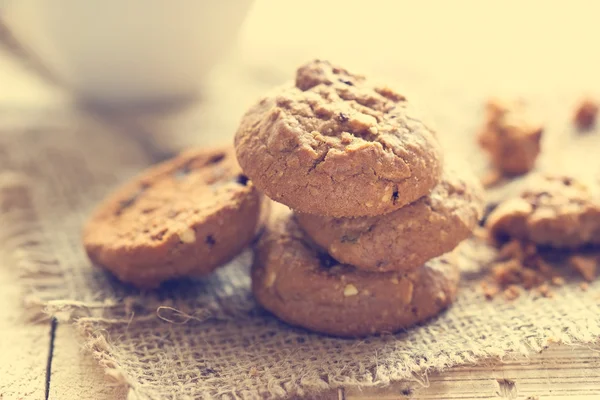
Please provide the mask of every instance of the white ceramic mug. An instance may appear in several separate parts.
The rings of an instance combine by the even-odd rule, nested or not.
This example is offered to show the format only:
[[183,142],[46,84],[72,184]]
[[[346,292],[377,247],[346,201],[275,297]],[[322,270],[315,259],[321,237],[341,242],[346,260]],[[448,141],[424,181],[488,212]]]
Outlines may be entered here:
[[15,37],[24,47],[37,56],[48,69],[75,91],[78,96],[95,101],[114,103],[140,103],[193,96],[210,69],[233,43],[253,0],[13,0],[2,3],[2,18]]

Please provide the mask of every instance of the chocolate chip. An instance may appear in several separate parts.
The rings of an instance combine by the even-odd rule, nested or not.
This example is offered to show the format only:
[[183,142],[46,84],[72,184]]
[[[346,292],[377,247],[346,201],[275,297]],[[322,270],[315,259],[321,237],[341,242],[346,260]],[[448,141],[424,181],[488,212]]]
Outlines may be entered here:
[[412,393],[412,389],[410,388],[405,388],[401,390],[401,394],[404,396],[410,396]]
[[247,186],[249,179],[248,177],[242,174],[239,174],[236,178],[236,182],[239,184],[243,186]]
[[157,232],[152,235],[151,234],[151,239],[157,241],[159,241],[163,239],[164,235],[168,232],[168,228],[164,228]]
[[352,82],[349,80],[341,78],[337,79],[342,83],[343,83],[349,86],[354,86],[353,82]]
[[354,243],[358,240],[359,236],[360,235],[353,235],[345,234],[340,238],[340,242],[343,243]]
[[209,247],[213,247],[216,243],[216,241],[212,235],[208,235],[205,240],[205,242]]
[[393,191],[392,196],[392,200],[393,204],[397,204],[396,203],[399,197],[399,193],[397,188]]
[[140,187],[134,194],[127,199],[126,200],[122,200],[119,204],[119,208],[117,211],[117,215],[119,215],[126,209],[134,205],[137,200],[145,190],[146,189],[145,185],[144,187]]
[[329,268],[330,268],[338,264],[338,262],[326,252],[318,252],[317,256],[322,267]]
[[570,177],[564,177],[562,180],[563,184],[567,186],[569,186],[573,183],[573,179]]
[[208,161],[209,164],[215,164],[220,162],[225,158],[225,154],[223,153],[219,153],[221,154],[217,154],[211,157]]
[[347,122],[349,119],[349,118],[346,114],[342,113],[339,113],[339,121],[343,123]]

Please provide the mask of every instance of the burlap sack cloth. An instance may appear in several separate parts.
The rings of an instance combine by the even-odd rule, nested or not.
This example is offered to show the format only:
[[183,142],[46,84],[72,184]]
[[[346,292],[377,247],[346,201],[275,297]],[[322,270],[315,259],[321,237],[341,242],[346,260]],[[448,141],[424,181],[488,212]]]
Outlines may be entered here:
[[[151,152],[145,142],[127,133],[129,127],[70,110],[7,111],[0,118],[0,238],[3,263],[19,271],[25,288],[24,304],[34,314],[42,312],[77,325],[87,347],[109,375],[130,387],[128,399],[247,399],[317,394],[324,390],[339,387],[383,385],[395,380],[423,378],[428,372],[462,364],[540,351],[551,342],[591,343],[600,335],[600,284],[592,283],[587,292],[580,291],[578,278],[570,279],[564,287],[554,289],[554,298],[541,298],[528,292],[512,303],[501,298],[485,301],[477,284],[493,251],[475,242],[464,247],[462,288],[455,304],[438,318],[398,334],[359,340],[344,340],[311,333],[285,325],[258,308],[249,290],[248,268],[253,255],[248,251],[210,278],[173,284],[147,294],[123,285],[88,261],[80,241],[80,229],[92,207],[117,185],[154,161],[157,151]],[[590,149],[598,148],[598,134],[577,136],[570,129],[564,95],[540,100],[548,125],[544,156],[539,165],[561,171],[572,167],[580,172],[598,170],[599,161]],[[433,89],[429,96],[441,139],[450,153],[464,157],[474,165],[482,165],[481,155],[474,147],[472,134],[481,118],[479,98],[441,97]],[[237,121],[227,121],[229,131],[221,133],[219,124],[191,126],[179,133],[193,143],[200,134],[230,140]]]

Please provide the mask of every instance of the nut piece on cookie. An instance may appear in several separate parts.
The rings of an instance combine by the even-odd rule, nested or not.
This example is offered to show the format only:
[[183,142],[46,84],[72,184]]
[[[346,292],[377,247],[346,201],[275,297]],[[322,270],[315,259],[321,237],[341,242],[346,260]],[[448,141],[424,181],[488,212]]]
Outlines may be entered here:
[[489,154],[492,166],[507,176],[521,175],[531,171],[540,152],[540,145],[544,127],[527,116],[524,103],[519,101],[511,102],[492,100],[487,103],[486,110],[486,122],[478,138],[480,146]]
[[377,215],[398,209],[427,194],[439,182],[442,168],[441,150],[433,132],[417,117],[403,96],[386,87],[376,85],[363,76],[354,74],[324,61],[313,61],[299,68],[294,82],[277,89],[254,105],[243,117],[235,137],[236,152],[241,167],[258,188],[271,198],[298,211],[338,217]]
[[539,245],[546,245],[558,248],[575,248],[591,244],[600,244],[600,206],[590,192],[589,187],[571,177],[561,176],[544,176],[540,175],[531,177],[525,190],[521,192],[519,196],[506,200],[493,210],[487,219],[486,226],[492,235],[501,239],[512,238],[524,241],[530,241]]
[[289,209],[277,203],[269,220],[255,248],[255,257],[252,269],[252,288],[256,301],[283,321],[318,332],[345,337],[358,337],[381,333],[391,333],[418,323],[436,315],[451,304],[455,298],[460,275],[455,254],[449,253],[429,261],[415,271],[408,273],[385,272],[373,273],[359,270],[349,265],[338,263],[309,239],[299,228]]
[[452,250],[464,240],[469,237],[483,215],[484,192],[481,186],[474,176],[462,168],[447,167],[446,167],[441,181],[430,194],[400,209],[387,214],[371,217],[337,218],[301,213],[296,214],[298,224],[316,243],[325,249],[338,261],[353,265],[357,268],[376,272],[389,271],[407,272],[422,266],[425,262]]
[[577,128],[582,131],[588,130],[594,127],[596,121],[598,110],[598,103],[593,100],[589,99],[585,99],[580,103],[575,112],[573,120]]
[[121,280],[143,288],[152,288],[167,280],[181,277],[206,275],[241,252],[254,237],[261,222],[260,211],[266,211],[262,197],[254,186],[243,174],[238,165],[232,147],[212,150],[190,150],[170,160],[150,168],[117,190],[101,203],[86,224],[83,235],[83,243],[91,260],[110,271]]

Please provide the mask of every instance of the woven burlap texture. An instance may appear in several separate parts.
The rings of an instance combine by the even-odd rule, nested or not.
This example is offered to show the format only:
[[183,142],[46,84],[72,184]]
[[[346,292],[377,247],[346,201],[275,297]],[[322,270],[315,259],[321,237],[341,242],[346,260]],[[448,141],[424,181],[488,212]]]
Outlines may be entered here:
[[600,336],[600,285],[594,282],[585,293],[580,290],[576,279],[555,290],[553,298],[543,298],[527,293],[512,303],[504,300],[485,301],[478,289],[481,270],[493,252],[484,246],[470,243],[463,247],[463,282],[458,300],[448,311],[425,324],[397,334],[358,340],[338,339],[311,333],[285,325],[257,307],[249,290],[248,268],[253,255],[248,251],[210,278],[170,284],[158,291],[143,293],[123,285],[88,261],[80,241],[81,227],[92,208],[110,190],[152,162],[144,147],[118,130],[87,117],[50,114],[2,116],[0,139],[0,229],[3,256],[10,267],[18,270],[26,287],[25,305],[34,314],[44,311],[66,324],[68,320],[79,327],[87,348],[111,376],[130,387],[129,399],[233,399],[276,398],[291,395],[309,395],[337,387],[384,385],[397,379],[423,379],[428,372],[492,357],[499,358],[541,350],[551,342],[590,343]]

